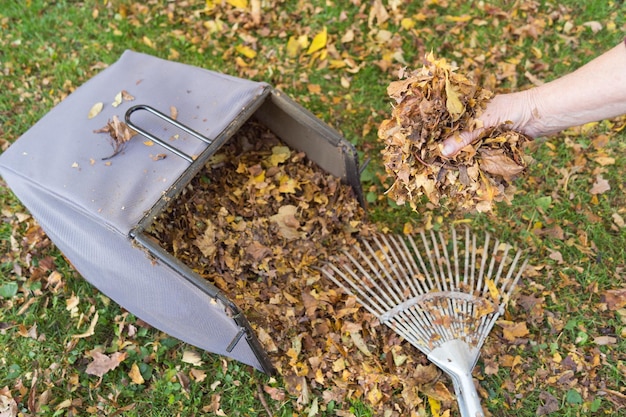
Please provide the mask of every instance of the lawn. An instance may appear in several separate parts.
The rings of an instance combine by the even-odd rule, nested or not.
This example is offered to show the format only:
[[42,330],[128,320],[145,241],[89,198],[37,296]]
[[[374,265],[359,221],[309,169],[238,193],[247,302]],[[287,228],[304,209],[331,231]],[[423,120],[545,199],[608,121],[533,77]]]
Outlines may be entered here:
[[[163,58],[270,84],[283,91],[355,145],[361,161],[370,160],[361,175],[370,221],[397,232],[425,227],[438,229],[456,221],[490,232],[525,249],[531,265],[508,309],[488,339],[474,374],[485,410],[492,416],[626,416],[626,196],[626,117],[581,126],[533,142],[528,152],[534,161],[527,174],[515,181],[517,191],[511,204],[498,203],[491,213],[461,213],[424,203],[415,210],[395,205],[384,193],[391,184],[382,167],[378,127],[392,112],[386,89],[401,68],[418,68],[429,51],[456,64],[459,72],[497,93],[524,89],[571,71],[626,37],[626,2],[590,0],[583,7],[575,0],[502,1],[288,0],[162,0],[24,1],[0,0],[0,149],[5,150],[59,102],[130,49]],[[418,397],[412,410],[398,410],[406,392],[398,389],[380,401],[358,388],[341,401],[326,398],[322,388],[300,397],[290,395],[281,376],[268,376],[236,361],[199,350],[152,328],[91,286],[72,267],[5,184],[0,181],[0,416],[164,415],[290,416],[459,415],[455,402],[445,395],[452,387],[446,378],[410,387]],[[120,364],[99,376],[85,372],[100,351]],[[419,352],[405,348],[414,358],[411,366],[424,360]]]

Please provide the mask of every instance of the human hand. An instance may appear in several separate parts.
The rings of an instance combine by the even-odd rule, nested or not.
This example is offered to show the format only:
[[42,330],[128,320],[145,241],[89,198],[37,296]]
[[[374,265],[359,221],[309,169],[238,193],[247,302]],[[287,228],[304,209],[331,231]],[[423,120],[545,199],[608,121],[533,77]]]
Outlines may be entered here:
[[537,108],[532,90],[527,90],[519,92],[494,96],[487,104],[485,109],[481,115],[477,118],[478,123],[478,127],[471,131],[466,130],[444,140],[441,152],[442,156],[447,157],[452,157],[458,153],[461,149],[478,139],[485,130],[498,126],[505,123],[509,128],[533,138],[543,133],[540,128],[536,126],[538,118],[537,113]]

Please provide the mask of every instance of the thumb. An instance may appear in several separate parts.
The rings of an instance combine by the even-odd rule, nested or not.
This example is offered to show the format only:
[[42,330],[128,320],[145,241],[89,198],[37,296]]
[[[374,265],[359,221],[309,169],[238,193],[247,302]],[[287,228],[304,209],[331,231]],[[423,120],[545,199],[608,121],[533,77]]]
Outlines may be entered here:
[[484,128],[480,128],[472,131],[465,131],[458,133],[456,133],[452,136],[447,138],[443,141],[443,145],[441,151],[442,156],[447,157],[451,157],[458,153],[461,149],[470,144],[476,139],[477,139]]

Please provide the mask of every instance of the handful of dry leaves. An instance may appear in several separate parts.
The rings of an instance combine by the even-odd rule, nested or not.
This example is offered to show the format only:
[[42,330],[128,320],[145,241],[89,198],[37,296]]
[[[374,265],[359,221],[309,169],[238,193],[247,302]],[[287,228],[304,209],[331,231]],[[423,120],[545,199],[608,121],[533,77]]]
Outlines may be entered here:
[[476,118],[483,110],[493,93],[476,85],[466,77],[455,72],[451,65],[442,59],[436,60],[431,53],[427,58],[428,64],[419,70],[408,72],[404,78],[389,85],[388,94],[396,103],[390,118],[381,123],[378,134],[380,140],[384,142],[383,160],[386,171],[395,179],[387,193],[396,203],[402,205],[408,202],[414,210],[424,195],[435,205],[454,205],[462,210],[476,210],[482,212],[491,210],[493,201],[511,201],[515,189],[511,182],[517,176],[524,172],[527,165],[522,148],[523,144],[531,138],[509,129],[506,124],[483,131],[479,138],[452,158],[441,156],[441,142],[457,133],[482,127]]

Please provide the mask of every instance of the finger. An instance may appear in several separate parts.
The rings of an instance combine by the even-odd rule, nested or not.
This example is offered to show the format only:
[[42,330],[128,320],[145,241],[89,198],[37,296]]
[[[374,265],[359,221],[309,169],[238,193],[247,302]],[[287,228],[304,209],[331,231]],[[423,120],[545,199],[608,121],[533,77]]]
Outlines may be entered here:
[[470,144],[479,136],[482,129],[477,129],[471,132],[466,131],[456,134],[444,140],[443,145],[441,152],[442,156],[447,157],[451,157],[458,153],[461,149]]

